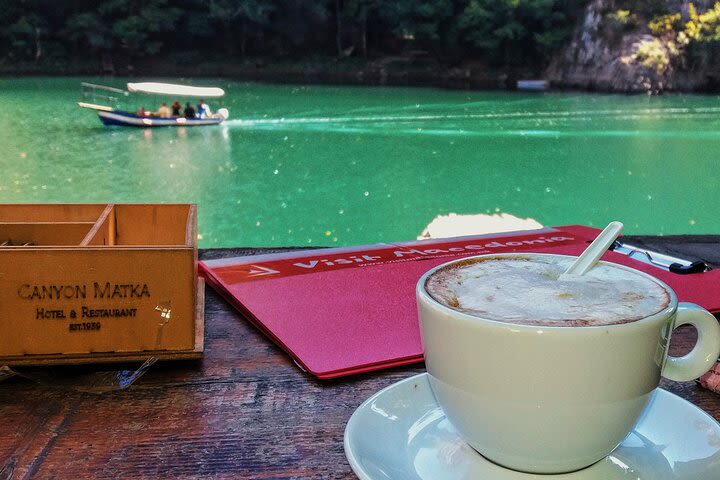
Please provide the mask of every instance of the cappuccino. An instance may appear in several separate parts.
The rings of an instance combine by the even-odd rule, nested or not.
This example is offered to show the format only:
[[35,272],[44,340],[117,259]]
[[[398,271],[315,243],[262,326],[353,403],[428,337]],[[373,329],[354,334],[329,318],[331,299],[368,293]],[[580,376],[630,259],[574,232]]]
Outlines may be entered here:
[[[582,276],[560,277],[576,257],[534,253],[510,253],[487,255],[453,261],[431,269],[415,284],[419,319],[428,379],[438,404],[463,439],[476,451],[499,465],[522,472],[552,474],[576,471],[602,460],[629,435],[649,403],[662,377],[677,381],[690,381],[708,370],[720,353],[720,326],[712,314],[693,303],[679,302],[671,288],[647,274],[622,266],[601,261]],[[699,338],[689,353],[680,358],[667,355],[672,330],[687,323],[696,326]]]
[[599,263],[584,275],[572,275],[561,279],[561,275],[572,263],[574,257],[531,255],[524,256],[482,257],[453,263],[436,271],[427,280],[424,288],[438,302],[455,310],[486,319],[515,324],[547,326],[600,326],[632,322],[660,312],[670,304],[670,296],[664,287],[643,275],[605,263]]

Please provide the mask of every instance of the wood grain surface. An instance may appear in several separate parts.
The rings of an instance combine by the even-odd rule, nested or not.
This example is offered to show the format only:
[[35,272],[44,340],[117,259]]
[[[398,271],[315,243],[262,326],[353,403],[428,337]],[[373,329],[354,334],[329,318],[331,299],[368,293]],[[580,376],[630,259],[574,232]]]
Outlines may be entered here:
[[[35,380],[17,377],[0,382],[0,479],[148,478],[333,479],[355,479],[343,453],[344,426],[355,409],[369,396],[392,383],[424,371],[423,365],[404,367],[332,381],[318,381],[303,372],[283,353],[208,288],[206,292],[206,352],[203,360],[156,363],[128,389],[100,394],[82,392],[65,380],[87,374],[97,380],[96,371],[86,372],[87,367],[55,367],[51,370],[29,370],[21,371]],[[690,382],[678,383],[663,380],[662,387],[689,400],[720,420],[720,397]],[[677,332],[671,345],[674,353],[686,351],[694,340],[694,329],[684,327]],[[266,253],[271,249],[221,249],[200,251],[203,259],[241,254]],[[715,255],[714,264],[719,266],[720,237],[702,237],[709,242],[698,254]],[[670,244],[677,255],[684,251],[668,237],[642,237],[656,242],[656,250]],[[692,237],[684,237],[683,241],[696,247]]]

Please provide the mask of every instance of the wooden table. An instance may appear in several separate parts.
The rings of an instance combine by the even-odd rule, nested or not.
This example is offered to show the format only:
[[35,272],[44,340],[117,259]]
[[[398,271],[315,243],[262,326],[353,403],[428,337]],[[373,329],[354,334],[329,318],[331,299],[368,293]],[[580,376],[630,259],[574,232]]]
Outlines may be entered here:
[[[129,389],[97,395],[51,386],[16,377],[0,382],[0,480],[12,478],[195,478],[199,477],[256,479],[281,478],[311,478],[334,479],[354,478],[343,451],[343,432],[350,415],[369,395],[399,380],[424,371],[423,365],[399,368],[322,383],[301,372],[289,358],[232,309],[211,288],[206,291],[206,353],[203,361],[155,364]],[[689,258],[702,258],[720,268],[720,236],[684,236],[680,237],[625,237],[626,242]],[[662,387],[689,400],[720,420],[720,396],[698,387],[694,382],[679,383],[663,380]],[[673,352],[686,350],[694,340],[694,329],[680,329],[673,339]],[[265,252],[269,249],[201,250],[201,258]]]

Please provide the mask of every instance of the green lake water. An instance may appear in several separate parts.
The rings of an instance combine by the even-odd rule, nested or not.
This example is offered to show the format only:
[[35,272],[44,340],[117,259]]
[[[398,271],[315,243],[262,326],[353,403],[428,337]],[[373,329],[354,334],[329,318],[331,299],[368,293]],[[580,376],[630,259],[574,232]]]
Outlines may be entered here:
[[[124,86],[122,78],[109,81],[87,78],[0,78],[0,202],[197,202],[201,246],[343,245],[415,239],[436,215],[506,213],[551,225],[578,223],[603,226],[612,220],[624,221],[628,234],[720,234],[720,98],[714,96],[667,95],[658,97],[559,93],[532,94],[407,88],[270,85],[214,80],[193,83],[222,86],[228,94],[209,106],[230,108],[230,120],[218,127],[142,129],[103,127],[92,111],[77,108],[81,80]],[[144,107],[155,109],[157,101],[149,99]]]

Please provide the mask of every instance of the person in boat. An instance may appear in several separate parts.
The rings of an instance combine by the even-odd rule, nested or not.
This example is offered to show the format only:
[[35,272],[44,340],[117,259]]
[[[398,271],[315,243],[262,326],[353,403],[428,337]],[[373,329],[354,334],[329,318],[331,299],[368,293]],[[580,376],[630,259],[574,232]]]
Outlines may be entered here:
[[145,110],[144,106],[142,106],[138,109],[137,114],[139,116],[146,116],[147,114],[146,110]]
[[169,118],[171,115],[171,111],[168,107],[166,103],[162,103],[160,107],[156,113],[156,115],[162,118]]
[[195,118],[196,114],[196,112],[192,105],[188,102],[185,107],[184,114],[185,118]]
[[198,114],[199,118],[208,118],[212,116],[212,113],[209,107],[206,102],[202,99],[201,99],[199,104],[198,105]]
[[175,100],[171,106],[172,114],[172,116],[178,117],[181,116],[181,111],[182,107],[178,100]]

